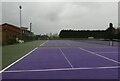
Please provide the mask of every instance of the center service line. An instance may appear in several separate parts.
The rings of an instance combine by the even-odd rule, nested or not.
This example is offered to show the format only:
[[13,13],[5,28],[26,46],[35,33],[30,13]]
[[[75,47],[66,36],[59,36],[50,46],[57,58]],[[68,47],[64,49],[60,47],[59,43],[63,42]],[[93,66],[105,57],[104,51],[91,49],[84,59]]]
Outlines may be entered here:
[[60,47],[59,49],[64,57],[67,61],[71,67],[72,68],[74,68],[70,61],[68,59],[65,55],[61,49]]
[[117,61],[110,58],[106,57],[102,55],[100,55],[94,52],[84,49],[79,47],[79,49],[80,49],[87,52],[92,54],[103,58],[116,63],[119,64],[120,64],[120,62]]

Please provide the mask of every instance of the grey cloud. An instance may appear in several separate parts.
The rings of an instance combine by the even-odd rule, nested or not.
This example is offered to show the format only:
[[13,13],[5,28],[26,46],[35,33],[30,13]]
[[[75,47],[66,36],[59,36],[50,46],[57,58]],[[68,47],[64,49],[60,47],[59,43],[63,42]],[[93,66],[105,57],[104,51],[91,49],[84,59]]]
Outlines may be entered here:
[[36,34],[49,33],[54,32],[52,33],[57,33],[62,29],[70,28],[75,29],[106,29],[109,22],[113,22],[116,26],[117,24],[117,3],[101,2],[64,2],[27,2],[20,2],[22,3],[16,2],[17,3],[12,2],[5,3],[7,2],[3,3],[3,12],[2,10],[3,16],[3,23],[6,22],[19,26],[19,5],[22,5],[22,26],[28,26],[29,28],[29,23],[32,22],[32,32],[33,30]]

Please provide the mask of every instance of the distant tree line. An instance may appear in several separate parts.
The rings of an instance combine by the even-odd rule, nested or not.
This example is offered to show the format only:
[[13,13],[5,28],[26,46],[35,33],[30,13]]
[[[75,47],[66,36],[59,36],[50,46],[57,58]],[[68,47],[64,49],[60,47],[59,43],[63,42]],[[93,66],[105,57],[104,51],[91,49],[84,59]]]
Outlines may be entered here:
[[62,38],[86,38],[90,37],[99,38],[103,38],[104,37],[105,31],[101,30],[62,30],[59,35],[61,39]]
[[116,39],[120,39],[120,28],[115,29],[114,27],[110,25],[110,27],[105,30],[61,30],[59,34],[59,37],[62,38],[86,38],[91,37],[98,38],[111,39],[109,40]]

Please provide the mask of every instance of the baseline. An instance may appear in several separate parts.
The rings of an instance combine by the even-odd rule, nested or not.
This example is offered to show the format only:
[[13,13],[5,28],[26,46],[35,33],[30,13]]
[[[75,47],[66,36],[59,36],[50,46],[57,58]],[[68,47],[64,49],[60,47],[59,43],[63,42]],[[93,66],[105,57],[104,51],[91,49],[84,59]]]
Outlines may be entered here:
[[109,67],[91,67],[77,68],[64,68],[52,69],[48,69],[34,70],[16,70],[8,71],[4,71],[4,73],[13,73],[26,72],[38,72],[51,71],[64,71],[69,70],[67,71],[72,70],[88,70],[101,69],[116,69],[120,68],[120,66],[113,66]]

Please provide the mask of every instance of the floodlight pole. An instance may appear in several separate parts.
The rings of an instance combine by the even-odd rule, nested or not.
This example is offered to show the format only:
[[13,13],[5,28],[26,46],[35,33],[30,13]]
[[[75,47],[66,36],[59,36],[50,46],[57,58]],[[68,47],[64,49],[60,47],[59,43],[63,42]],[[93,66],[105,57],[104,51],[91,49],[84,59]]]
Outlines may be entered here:
[[20,12],[20,38],[22,41],[22,27],[21,24],[22,26],[21,16],[22,6],[19,6]]

